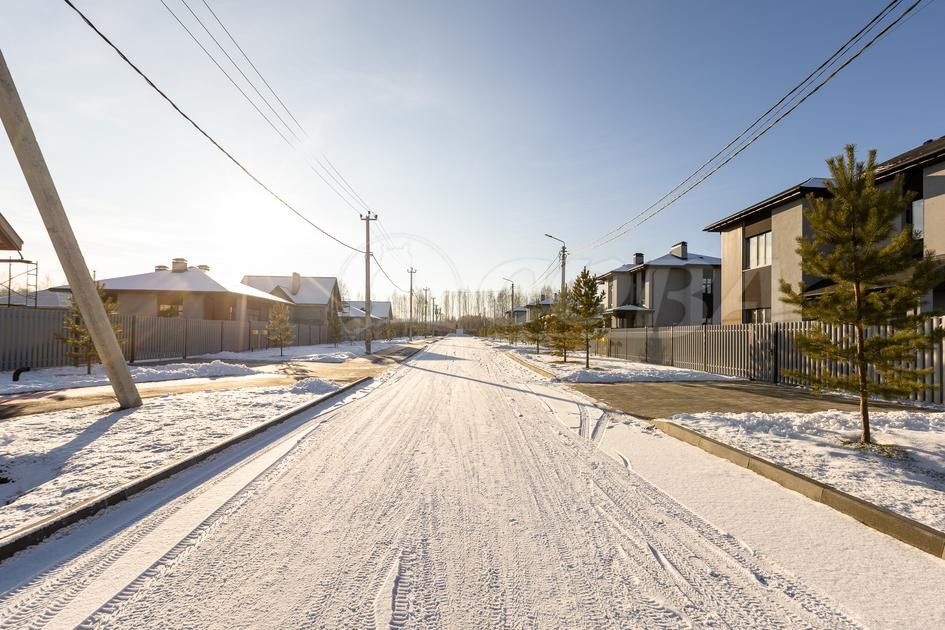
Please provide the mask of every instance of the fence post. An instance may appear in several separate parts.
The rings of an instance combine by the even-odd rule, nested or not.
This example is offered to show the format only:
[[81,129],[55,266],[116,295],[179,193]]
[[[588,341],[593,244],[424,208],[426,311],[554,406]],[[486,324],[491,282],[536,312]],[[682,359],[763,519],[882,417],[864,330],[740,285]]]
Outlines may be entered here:
[[707,373],[707,325],[703,322],[702,331],[702,343],[703,365],[703,371]]
[[648,342],[649,335],[647,326],[644,326],[644,362],[649,363]]
[[135,362],[136,352],[136,326],[137,316],[132,314],[131,325],[130,354],[130,360],[129,362],[133,364]]
[[773,332],[771,366],[772,382],[777,385],[780,381],[780,367],[779,363],[780,347],[780,323],[776,321],[773,325]]
[[183,351],[183,360],[186,360],[187,356],[188,336],[189,329],[188,322],[185,318],[183,321],[184,326]]
[[251,320],[247,320],[247,326],[248,326],[247,330],[248,334],[247,338],[248,342],[248,349],[251,353],[252,349],[252,327]]
[[675,367],[675,325],[670,325],[670,348],[671,352],[670,361],[670,366]]
[[224,320],[220,320],[220,342],[219,344],[220,352],[223,352],[224,346],[224,336],[225,324]]

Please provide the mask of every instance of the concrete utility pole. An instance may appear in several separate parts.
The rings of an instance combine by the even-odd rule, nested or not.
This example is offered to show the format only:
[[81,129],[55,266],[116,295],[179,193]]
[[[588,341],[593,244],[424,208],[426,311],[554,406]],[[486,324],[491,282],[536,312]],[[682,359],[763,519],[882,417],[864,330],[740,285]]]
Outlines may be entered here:
[[409,311],[408,334],[408,340],[412,341],[412,328],[414,315],[413,306],[413,276],[416,272],[415,268],[410,267],[407,271],[410,275],[409,294]]
[[503,277],[503,281],[504,280],[511,283],[511,297],[510,316],[514,324],[515,322],[515,308],[514,291],[515,285],[514,281],[508,278]]
[[423,290],[424,294],[423,315],[422,319],[424,324],[423,328],[425,328],[428,321],[429,313],[429,288],[425,286]]
[[546,233],[545,236],[557,241],[561,243],[560,257],[561,277],[561,281],[560,300],[565,307],[567,303],[566,278],[566,264],[567,250],[564,241],[558,238]]
[[70,286],[71,291],[120,405],[122,409],[141,406],[141,399],[124,359],[118,342],[65,211],[4,58],[0,51],[0,115],[13,149]]
[[434,296],[432,299],[431,322],[431,337],[435,335],[436,329],[436,316],[437,310],[436,303],[436,299]]
[[360,215],[365,224],[366,235],[365,239],[365,327],[364,331],[365,339],[365,354],[371,354],[372,329],[372,308],[370,288],[371,275],[370,270],[371,249],[370,242],[370,226],[371,222],[377,220],[377,214],[370,211],[365,214]]

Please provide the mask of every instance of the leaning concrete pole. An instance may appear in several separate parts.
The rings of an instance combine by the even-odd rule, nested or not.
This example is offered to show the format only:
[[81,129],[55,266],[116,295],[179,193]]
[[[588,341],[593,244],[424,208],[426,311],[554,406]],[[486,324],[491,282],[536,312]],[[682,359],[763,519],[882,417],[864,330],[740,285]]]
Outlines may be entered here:
[[47,230],[71,289],[75,300],[122,409],[141,406],[141,399],[123,357],[120,347],[82,254],[34,134],[4,58],[0,51],[0,115],[15,154]]

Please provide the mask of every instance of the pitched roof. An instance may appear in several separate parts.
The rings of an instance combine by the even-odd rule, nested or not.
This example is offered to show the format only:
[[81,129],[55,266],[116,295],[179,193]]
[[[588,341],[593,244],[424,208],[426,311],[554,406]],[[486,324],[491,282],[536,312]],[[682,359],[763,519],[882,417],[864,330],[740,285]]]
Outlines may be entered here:
[[614,273],[629,272],[647,267],[673,267],[696,266],[718,266],[722,264],[720,258],[694,253],[688,253],[686,260],[669,253],[655,259],[638,264],[636,263],[628,263],[603,274],[598,277],[602,278]]
[[242,279],[243,284],[267,293],[271,293],[278,287],[285,296],[295,304],[300,306],[313,305],[326,305],[330,302],[331,296],[337,284],[337,279],[333,277],[320,277],[300,276],[299,289],[296,293],[291,292],[293,276],[280,276],[246,275]]
[[[878,181],[887,180],[910,168],[937,162],[945,159],[945,135],[936,139],[930,139],[920,145],[876,165],[876,176]],[[819,192],[826,194],[825,178],[810,178],[799,184],[711,224],[703,229],[708,232],[718,232],[730,225],[758,212],[804,196],[809,192]]]
[[[35,292],[35,306],[38,308],[68,308],[69,304],[69,297],[68,293],[46,289]],[[6,295],[0,296],[0,308],[9,304],[19,306],[34,307],[34,302],[33,295],[28,295],[21,293],[14,293],[11,295]]]
[[[99,280],[106,290],[118,292],[183,292],[206,293],[232,293],[269,301],[284,303],[291,303],[281,298],[240,283],[225,282],[217,279],[207,271],[194,267],[188,267],[186,271],[175,272],[167,270]],[[54,291],[69,291],[68,284],[50,289]]]
[[[344,318],[363,319],[366,314],[363,307],[359,308],[355,306],[348,305],[339,313],[340,317]],[[373,313],[370,318],[377,320],[382,320],[383,318]]]
[[0,213],[0,251],[18,251],[22,249],[23,242],[21,237],[17,233],[5,218]]
[[[371,306],[372,315],[382,319],[392,319],[392,306],[390,301],[372,301]],[[347,301],[346,306],[356,308],[361,311],[363,317],[365,309],[365,301]]]

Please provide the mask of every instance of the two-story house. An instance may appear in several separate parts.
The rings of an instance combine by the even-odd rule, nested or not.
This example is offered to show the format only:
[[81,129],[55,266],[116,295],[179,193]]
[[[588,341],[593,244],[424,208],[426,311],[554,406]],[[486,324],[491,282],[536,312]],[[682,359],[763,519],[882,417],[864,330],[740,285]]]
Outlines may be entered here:
[[720,301],[717,289],[721,275],[719,258],[689,252],[686,241],[674,245],[668,254],[646,262],[642,253],[634,254],[634,261],[598,276],[598,282],[604,285],[605,303],[604,319],[611,328],[622,328],[648,326],[692,325],[718,323]]
[[[795,308],[780,301],[779,280],[783,279],[795,285],[802,281],[812,294],[817,291],[816,278],[803,277],[800,259],[796,253],[797,239],[810,233],[804,214],[808,206],[808,195],[829,196],[824,179],[811,178],[707,226],[706,231],[720,233],[722,258],[721,295],[721,320],[722,324],[789,321],[800,319]],[[902,225],[911,224],[923,241],[924,248],[945,254],[945,136],[934,139],[877,165],[877,183],[890,186],[896,176],[902,174],[905,188],[917,196],[901,220]],[[936,309],[945,307],[945,290],[936,290],[929,300]]]

